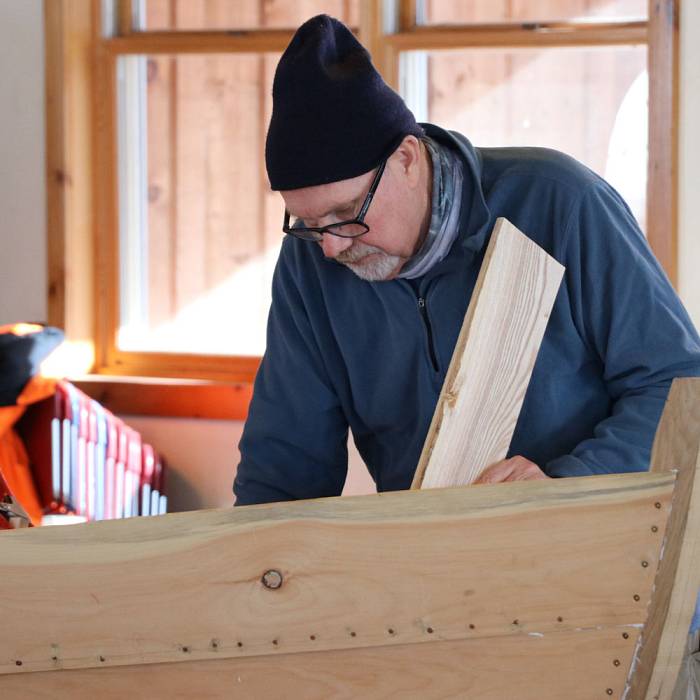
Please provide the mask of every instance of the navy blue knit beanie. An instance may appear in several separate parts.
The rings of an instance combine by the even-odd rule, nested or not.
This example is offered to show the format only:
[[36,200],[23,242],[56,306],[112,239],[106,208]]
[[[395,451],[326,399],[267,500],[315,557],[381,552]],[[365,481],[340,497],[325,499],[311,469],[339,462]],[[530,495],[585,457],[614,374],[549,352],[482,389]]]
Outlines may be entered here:
[[281,58],[276,70],[273,86],[273,109],[266,142],[266,164],[272,190],[289,190],[348,179],[370,171],[394,150],[407,134],[422,136],[423,131],[399,95],[388,86],[373,66],[369,54],[347,27],[337,20],[326,15],[319,15],[309,20],[299,28]]

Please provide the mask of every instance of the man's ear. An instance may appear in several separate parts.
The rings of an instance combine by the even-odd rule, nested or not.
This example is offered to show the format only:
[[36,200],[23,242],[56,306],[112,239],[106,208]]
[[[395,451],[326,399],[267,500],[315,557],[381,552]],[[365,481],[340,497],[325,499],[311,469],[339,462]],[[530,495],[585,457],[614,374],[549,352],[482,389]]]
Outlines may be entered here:
[[394,152],[391,159],[393,160],[400,176],[406,177],[409,186],[414,187],[419,183],[421,152],[422,148],[420,143],[416,136],[412,135],[407,135]]

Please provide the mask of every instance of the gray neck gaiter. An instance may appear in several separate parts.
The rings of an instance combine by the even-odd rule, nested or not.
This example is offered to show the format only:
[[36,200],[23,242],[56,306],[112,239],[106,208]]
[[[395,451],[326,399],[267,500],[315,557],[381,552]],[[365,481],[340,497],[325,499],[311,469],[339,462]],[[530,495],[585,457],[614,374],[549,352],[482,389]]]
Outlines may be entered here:
[[397,278],[414,279],[425,274],[446,256],[459,231],[459,226],[463,179],[463,166],[459,157],[451,150],[442,146],[432,139],[426,138],[424,142],[432,159],[433,177],[431,219],[426,238],[418,252],[407,261]]

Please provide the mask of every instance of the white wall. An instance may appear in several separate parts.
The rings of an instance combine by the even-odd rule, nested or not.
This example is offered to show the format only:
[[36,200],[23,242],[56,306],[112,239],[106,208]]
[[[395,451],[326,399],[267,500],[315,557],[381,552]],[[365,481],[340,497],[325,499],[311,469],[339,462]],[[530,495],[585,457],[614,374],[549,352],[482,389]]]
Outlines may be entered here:
[[[167,489],[170,498],[169,507],[171,511],[190,510],[208,507],[225,507],[233,504],[232,483],[240,456],[238,445],[243,427],[241,421],[198,420],[163,418],[140,416],[121,416],[125,422],[140,432],[143,439],[156,447],[168,462]],[[349,443],[349,474],[344,491],[344,495],[374,492],[375,487],[354,445]]]
[[21,320],[45,322],[47,313],[46,275],[45,139],[44,122],[43,8],[41,0],[0,0],[0,324]]
[[[42,320],[46,318],[46,242],[44,160],[44,113],[42,0],[0,0],[0,324],[19,319]],[[237,446],[241,430],[241,422],[205,421],[127,416],[128,421],[169,460],[171,467],[171,503],[177,510],[231,504],[231,480],[238,460]],[[700,226],[696,212],[700,195],[700,11],[700,2],[685,0],[681,28],[680,231],[680,293],[700,328],[700,276],[696,271],[700,258]],[[349,492],[368,492],[372,485],[356,452],[352,451]]]

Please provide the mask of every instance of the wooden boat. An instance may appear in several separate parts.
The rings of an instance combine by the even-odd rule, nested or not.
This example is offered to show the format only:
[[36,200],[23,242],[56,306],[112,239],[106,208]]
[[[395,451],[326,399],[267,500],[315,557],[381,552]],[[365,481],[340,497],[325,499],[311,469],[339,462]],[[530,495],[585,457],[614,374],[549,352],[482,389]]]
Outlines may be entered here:
[[391,697],[414,698],[671,698],[700,581],[700,503],[698,473],[700,450],[700,380],[676,380],[657,434],[651,472],[406,492],[186,513],[149,518],[7,532],[0,537],[3,635],[0,639],[0,696],[7,698],[302,698]]
[[[592,698],[671,699],[700,582],[700,379],[675,380],[655,438],[650,472],[421,490],[347,498],[336,498],[9,532],[0,536],[0,611],[5,632],[0,638],[0,696],[4,698],[150,698],[472,698],[480,700],[588,700]],[[439,408],[457,410],[458,371],[451,368]],[[446,432],[434,424],[429,435],[430,454]]]

